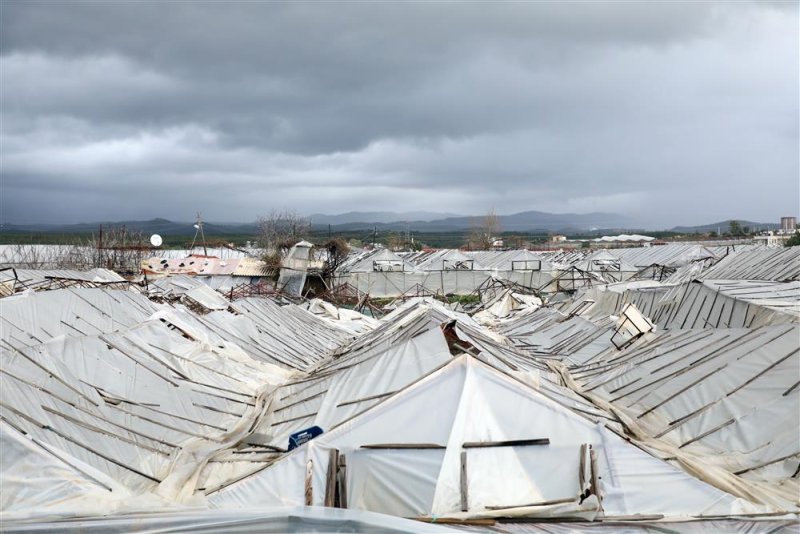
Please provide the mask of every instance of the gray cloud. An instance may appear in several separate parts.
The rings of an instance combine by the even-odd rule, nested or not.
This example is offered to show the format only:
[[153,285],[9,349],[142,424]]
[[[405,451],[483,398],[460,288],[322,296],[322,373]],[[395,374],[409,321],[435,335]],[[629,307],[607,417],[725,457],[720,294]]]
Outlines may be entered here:
[[281,205],[312,213],[356,210],[482,212],[492,206],[504,213],[533,209],[548,211],[613,211],[631,216],[650,226],[708,222],[730,216],[768,221],[798,211],[800,165],[798,115],[798,8],[796,3],[506,3],[501,4],[393,3],[124,3],[4,2],[0,4],[1,176],[0,219],[5,222],[69,221],[162,216],[187,220],[198,208],[211,220],[246,221]]

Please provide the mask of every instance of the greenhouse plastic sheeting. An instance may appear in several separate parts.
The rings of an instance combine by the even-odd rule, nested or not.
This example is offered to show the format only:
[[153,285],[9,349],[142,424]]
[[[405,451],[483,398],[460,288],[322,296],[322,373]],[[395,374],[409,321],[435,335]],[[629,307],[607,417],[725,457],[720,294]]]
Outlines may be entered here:
[[[411,516],[423,515],[458,518],[477,517],[581,514],[590,520],[598,513],[596,499],[578,505],[580,445],[591,444],[597,452],[604,510],[607,515],[654,514],[676,517],[704,514],[726,515],[768,511],[725,493],[634,446],[601,425],[596,424],[471,357],[463,355],[361,415],[327,432],[268,468],[209,496],[212,507],[274,505],[274,494],[303,496],[306,460],[313,461],[313,503],[323,504],[329,449],[336,448],[348,458],[347,483],[349,503],[376,511]],[[545,446],[463,449],[464,442],[517,440],[549,437],[550,443]],[[446,446],[438,455],[426,450],[369,450],[361,446],[384,443],[420,443]],[[468,512],[461,512],[460,475],[460,455],[468,450]],[[530,504],[565,499],[574,498],[574,502],[557,508]],[[378,454],[379,460],[361,457]]]
[[184,511],[153,514],[144,514],[76,520],[29,523],[3,523],[3,531],[8,533],[19,532],[49,532],[55,530],[61,532],[146,533],[187,532],[223,532],[231,533],[248,532],[284,534],[291,533],[337,533],[394,534],[424,532],[433,534],[459,531],[442,526],[422,523],[364,511],[316,507],[297,507],[247,510]]

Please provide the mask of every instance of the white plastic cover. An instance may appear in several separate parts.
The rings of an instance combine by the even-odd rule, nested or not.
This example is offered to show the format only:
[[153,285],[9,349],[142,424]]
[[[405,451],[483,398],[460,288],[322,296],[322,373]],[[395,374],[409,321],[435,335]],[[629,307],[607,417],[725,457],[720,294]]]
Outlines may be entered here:
[[[604,512],[609,515],[658,514],[675,517],[704,514],[724,515],[760,510],[693,477],[629,443],[602,426],[597,425],[466,354],[356,418],[320,436],[267,469],[209,496],[210,503],[216,507],[272,505],[276,494],[303,497],[305,460],[311,458],[314,468],[313,503],[323,503],[328,451],[333,446],[348,458],[347,485],[349,506],[406,516],[489,517],[500,515],[549,515],[598,514],[597,502],[590,499],[578,506],[580,445],[591,444],[598,452]],[[464,449],[464,442],[514,440],[549,437],[550,445]],[[447,449],[405,450],[364,449],[360,446],[383,443],[421,443],[443,445]],[[460,486],[461,452],[468,451],[469,511],[462,514]],[[574,497],[574,503],[554,507],[525,505]],[[508,507],[501,511],[492,511],[490,507]]]

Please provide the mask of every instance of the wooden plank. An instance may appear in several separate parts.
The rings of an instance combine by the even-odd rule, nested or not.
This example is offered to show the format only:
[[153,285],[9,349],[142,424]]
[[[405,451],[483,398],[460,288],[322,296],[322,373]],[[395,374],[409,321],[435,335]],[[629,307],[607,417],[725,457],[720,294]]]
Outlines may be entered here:
[[[193,423],[198,425],[210,427],[223,432],[227,432],[228,429],[198,420],[185,417],[155,408],[149,405],[123,399],[115,399],[122,403],[140,407],[144,410],[152,411],[169,417]],[[206,438],[215,441],[220,442],[220,440],[209,437]],[[107,406],[115,406],[112,404],[107,404]]]
[[[179,384],[162,374],[157,370],[139,360],[118,346],[118,344],[104,335],[99,335],[99,339],[108,345],[111,349],[115,350],[155,376],[174,387],[179,387]],[[159,361],[156,363],[166,368],[170,368]]]
[[59,417],[77,426],[79,426],[93,432],[107,436],[113,439],[119,440],[129,444],[135,447],[140,447],[151,452],[169,457],[170,453],[147,445],[124,436],[120,433],[114,433],[108,430],[91,424],[53,409],[45,405],[40,405],[40,408],[47,412]]
[[110,492],[113,492],[113,488],[105,484],[82,469],[81,469],[69,461],[68,461],[66,457],[59,455],[43,442],[40,441],[35,438],[30,439],[41,448],[61,461],[88,479]]
[[573,503],[577,503],[577,499],[573,497],[568,498],[551,500],[532,503],[514,505],[492,506],[486,506],[485,508],[488,510],[500,510],[517,508],[526,507],[543,506],[547,506],[561,504]]
[[[766,512],[762,513],[746,513],[736,514],[736,518],[761,517],[772,517],[786,515],[786,512]],[[702,514],[690,516],[693,518],[700,519],[729,519],[731,515],[705,515]]]
[[174,448],[178,446],[124,426],[102,418],[94,412],[89,411],[85,408],[78,406],[74,403],[55,394],[49,390],[22,379],[10,373],[6,370],[0,368],[0,373],[4,374],[29,386],[34,387],[52,397],[60,402],[70,406],[77,410],[82,412],[95,419],[101,420],[105,423],[121,429],[132,434],[140,436],[154,442],[160,443],[169,447]]
[[57,374],[56,372],[52,371],[44,366],[35,359],[5,340],[0,340],[0,342],[4,342],[7,346],[44,372],[48,376],[59,382],[68,389],[91,404],[98,407],[101,405],[99,404],[68,383]]
[[635,514],[633,515],[605,516],[600,519],[603,521],[656,521],[660,520],[664,518],[664,514],[652,514],[648,515],[640,514]]
[[467,451],[461,451],[460,484],[461,508],[461,512],[468,512],[468,490],[467,467]]
[[253,447],[261,448],[266,449],[273,451],[277,453],[283,453],[287,452],[287,449],[272,445],[250,442],[245,442],[246,445]]
[[679,449],[685,447],[714,433],[720,430],[725,427],[730,425],[736,422],[735,417],[707,431],[702,433],[683,443],[678,447]]
[[377,394],[370,396],[352,400],[342,402],[336,405],[337,409],[339,407],[355,404],[368,401],[380,399],[394,394],[400,390],[394,390],[385,393]]
[[588,444],[581,444],[579,454],[580,454],[579,471],[579,498],[581,503],[588,496],[587,485],[587,480],[588,480],[586,467],[586,456]]
[[329,451],[329,459],[326,480],[326,485],[324,506],[329,507],[334,507],[336,502],[337,476],[338,472],[339,450],[334,448]]
[[339,454],[338,459],[337,487],[338,507],[344,509],[348,508],[347,491],[347,483],[346,456],[343,454]]
[[800,386],[800,381],[798,381],[792,386],[783,393],[782,396],[786,396],[789,395],[789,394]]
[[489,518],[466,519],[442,518],[438,517],[434,518],[430,517],[417,517],[412,519],[420,522],[427,523],[462,525],[487,526],[493,526],[497,522],[493,519]]
[[[206,435],[181,429],[167,424],[157,420],[149,418],[137,413],[125,409],[119,406],[116,406],[112,404],[107,404],[107,407],[121,412],[133,417],[147,421],[153,424],[179,432],[184,434],[219,442],[217,439],[210,438]],[[177,447],[177,444],[172,446]]]
[[314,399],[327,393],[327,389],[322,391],[308,397],[303,398],[280,407],[276,409],[273,413],[277,413],[295,406],[309,401]]
[[151,352],[140,345],[133,339],[124,335],[123,334],[122,339],[158,363],[169,369],[171,371],[178,377],[189,380],[189,377],[169,363],[164,361]]
[[777,360],[762,370],[757,374],[727,394],[726,396],[730,396],[734,394],[734,393],[750,384],[757,379],[765,374],[769,371],[788,359],[798,352],[800,352],[800,348],[796,348],[788,354]]
[[494,447],[517,446],[542,445],[549,445],[549,438],[538,438],[536,439],[510,440],[502,441],[467,442],[462,443],[462,448],[481,448]]
[[272,423],[270,426],[272,427],[287,423],[304,419],[311,417],[313,417],[317,415],[316,411],[315,413],[310,413],[295,417],[276,422]]
[[241,418],[243,414],[238,413],[225,410],[211,406],[192,402],[192,405],[199,408],[214,412],[232,416],[237,418]]
[[[671,400],[680,395],[719,371],[727,367],[727,363],[716,368],[700,377],[678,391],[669,396],[638,415],[637,419],[641,418],[657,409]],[[692,368],[687,368],[673,374],[676,376],[691,369]],[[674,375],[669,375],[664,377],[663,377],[656,381],[661,381]],[[622,398],[620,397],[611,401],[612,403]],[[630,394],[623,395],[623,397],[629,395]]]
[[46,424],[41,423],[24,413],[4,403],[0,402],[0,407],[5,409],[26,420],[42,429],[47,430],[70,442],[107,461],[157,483],[162,481],[125,464],[111,457],[101,453],[84,444],[52,427]]
[[446,449],[446,446],[437,444],[425,443],[388,443],[384,444],[373,444],[361,445],[361,449]]
[[589,445],[591,480],[591,493],[595,495],[598,500],[599,510],[603,511],[602,500],[603,500],[599,485],[599,478],[597,462],[597,455],[595,450]]
[[307,506],[311,506],[313,501],[313,462],[310,458],[306,464],[306,470],[304,483],[305,505]]
[[800,456],[800,451],[776,458],[744,469],[733,473],[737,476],[753,470],[761,468],[775,463],[789,459],[796,456]]

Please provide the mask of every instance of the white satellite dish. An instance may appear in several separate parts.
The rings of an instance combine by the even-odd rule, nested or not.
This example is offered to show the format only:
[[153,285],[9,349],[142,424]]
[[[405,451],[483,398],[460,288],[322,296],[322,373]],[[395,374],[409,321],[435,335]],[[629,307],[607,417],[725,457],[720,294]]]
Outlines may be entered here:
[[152,234],[150,238],[150,242],[153,247],[157,247],[161,246],[163,242],[162,237],[158,234]]

